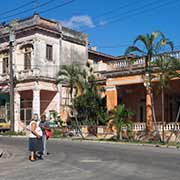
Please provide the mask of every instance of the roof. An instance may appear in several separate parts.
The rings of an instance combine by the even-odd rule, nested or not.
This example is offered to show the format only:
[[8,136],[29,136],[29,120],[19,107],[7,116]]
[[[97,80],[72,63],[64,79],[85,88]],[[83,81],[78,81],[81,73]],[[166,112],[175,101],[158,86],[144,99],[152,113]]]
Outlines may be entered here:
[[106,58],[108,60],[120,60],[126,58],[134,58],[138,56],[132,55],[134,54],[124,55],[118,56],[114,56],[107,54],[106,54],[102,52],[97,51],[90,49],[88,49],[88,53],[91,54],[102,57]]
[[[62,38],[67,39],[71,41],[76,40],[74,41],[80,44],[86,45],[88,40],[87,34],[82,33],[71,29],[63,26],[60,22],[48,19],[45,18],[38,15],[39,14],[34,14],[34,15],[23,19],[17,20],[16,21],[15,27],[14,27],[16,34],[26,30],[31,30],[36,28],[37,29],[45,31],[50,32],[50,33]],[[6,36],[10,35],[9,34],[9,28],[10,24],[2,24],[0,27],[0,29],[1,35]],[[5,40],[8,41],[8,40],[9,39]],[[62,37],[61,35],[62,33]]]

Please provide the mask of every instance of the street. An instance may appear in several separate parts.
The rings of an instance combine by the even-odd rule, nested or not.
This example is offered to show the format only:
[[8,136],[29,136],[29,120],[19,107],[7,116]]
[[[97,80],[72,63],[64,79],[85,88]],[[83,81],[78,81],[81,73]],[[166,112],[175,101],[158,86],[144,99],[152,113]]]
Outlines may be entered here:
[[180,149],[172,149],[151,147],[143,146],[131,145],[103,143],[71,141],[61,140],[50,140],[48,143],[50,155],[46,159],[33,162],[28,161],[27,142],[27,138],[16,138],[0,137],[0,148],[7,150],[10,155],[8,158],[0,158],[0,180],[10,180],[14,179],[19,180],[88,180],[148,180],[152,179],[157,180],[180,180]]

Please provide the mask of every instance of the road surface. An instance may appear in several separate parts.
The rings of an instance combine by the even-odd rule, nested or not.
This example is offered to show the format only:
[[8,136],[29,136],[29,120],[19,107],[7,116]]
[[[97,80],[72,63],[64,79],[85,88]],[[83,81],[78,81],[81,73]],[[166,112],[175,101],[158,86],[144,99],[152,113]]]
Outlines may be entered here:
[[60,140],[50,140],[48,143],[50,154],[46,159],[33,162],[28,161],[27,156],[28,156],[27,149],[27,139],[23,138],[14,138],[0,137],[0,148],[8,151],[9,155],[8,158],[0,158],[0,180],[73,180],[180,180],[180,149],[173,149],[150,147],[144,146],[113,144],[107,144],[88,142],[79,142]]

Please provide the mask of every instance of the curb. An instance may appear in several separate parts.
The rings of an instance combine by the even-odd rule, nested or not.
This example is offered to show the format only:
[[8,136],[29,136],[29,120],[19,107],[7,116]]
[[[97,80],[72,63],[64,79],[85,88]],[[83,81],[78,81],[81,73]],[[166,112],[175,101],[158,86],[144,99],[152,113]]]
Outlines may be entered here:
[[175,149],[179,149],[180,148],[176,146],[172,146],[162,145],[154,144],[138,143],[134,143],[122,142],[118,142],[102,141],[91,140],[85,139],[86,140],[76,139],[67,139],[65,138],[61,139],[55,138],[51,138],[51,140],[56,141],[69,141],[78,142],[82,142],[82,143],[84,142],[89,143],[87,142],[92,143],[107,144],[123,145],[142,146],[148,147],[163,148]]
[[[149,147],[161,148],[172,149],[179,149],[180,147],[176,146],[169,145],[171,146],[165,145],[153,144],[141,143],[137,143],[121,142],[116,142],[104,141],[100,141],[87,139],[83,140],[84,139],[68,138],[51,138],[52,141],[64,141],[71,142],[69,141],[74,142],[79,142],[84,143],[82,142],[88,143],[92,143],[107,144],[122,145],[129,145]],[[24,139],[29,137],[26,136],[6,136],[0,135],[0,137],[6,137],[17,138]],[[1,150],[0,148],[0,152],[1,154]]]

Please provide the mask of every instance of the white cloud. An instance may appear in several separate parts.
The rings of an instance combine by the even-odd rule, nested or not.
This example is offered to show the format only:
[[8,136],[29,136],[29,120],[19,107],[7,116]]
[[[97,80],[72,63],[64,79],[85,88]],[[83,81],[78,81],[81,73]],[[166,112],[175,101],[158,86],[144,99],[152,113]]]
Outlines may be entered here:
[[62,24],[66,27],[78,29],[82,27],[86,27],[91,28],[95,27],[95,26],[90,16],[84,15],[80,16],[74,16],[69,19],[70,20],[65,21],[61,21]]
[[107,21],[103,20],[102,19],[99,23],[100,26],[103,26],[107,24]]

